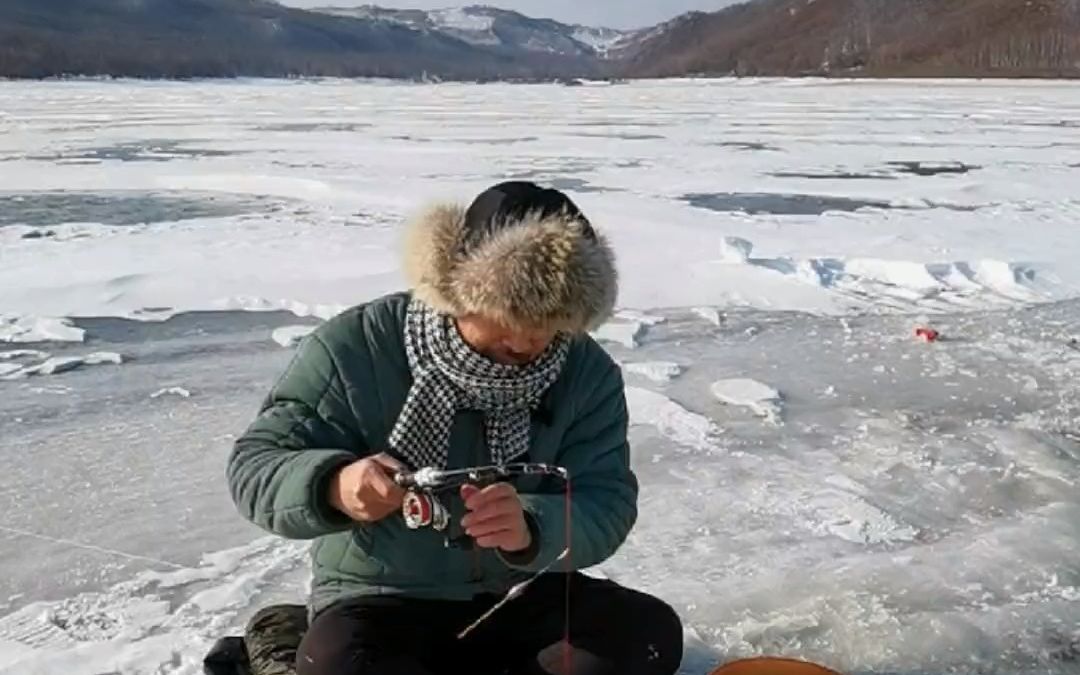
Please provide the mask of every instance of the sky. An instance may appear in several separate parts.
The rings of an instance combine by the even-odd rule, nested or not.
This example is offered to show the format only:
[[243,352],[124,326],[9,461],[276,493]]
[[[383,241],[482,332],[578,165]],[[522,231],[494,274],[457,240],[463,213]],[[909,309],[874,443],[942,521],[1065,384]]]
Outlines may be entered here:
[[737,0],[489,0],[381,0],[279,0],[285,4],[299,7],[340,6],[353,6],[365,4],[375,4],[383,7],[431,9],[476,4],[482,4],[514,10],[538,18],[551,18],[564,22],[616,28],[635,28],[651,26],[692,10],[712,11],[733,3]]

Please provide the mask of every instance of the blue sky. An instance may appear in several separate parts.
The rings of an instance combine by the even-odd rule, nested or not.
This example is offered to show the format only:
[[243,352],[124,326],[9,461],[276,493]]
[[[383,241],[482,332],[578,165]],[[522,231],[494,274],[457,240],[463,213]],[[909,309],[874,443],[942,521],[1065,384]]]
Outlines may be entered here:
[[616,28],[634,28],[653,25],[690,10],[712,11],[727,5],[734,4],[735,0],[492,0],[488,2],[481,0],[464,0],[460,2],[453,0],[434,1],[412,0],[281,0],[284,4],[301,7],[332,6],[352,6],[366,4],[375,4],[383,7],[428,9],[476,4],[483,4],[515,10],[527,15],[542,18],[552,18],[564,22],[606,26]]

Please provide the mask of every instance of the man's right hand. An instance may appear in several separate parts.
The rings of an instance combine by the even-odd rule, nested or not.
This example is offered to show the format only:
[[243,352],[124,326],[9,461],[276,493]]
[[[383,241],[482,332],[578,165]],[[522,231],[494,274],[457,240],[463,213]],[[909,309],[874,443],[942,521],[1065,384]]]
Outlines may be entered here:
[[393,474],[406,468],[387,454],[383,453],[356,461],[337,471],[330,484],[328,499],[333,507],[356,521],[365,522],[377,522],[402,507],[405,490],[396,484],[393,479]]

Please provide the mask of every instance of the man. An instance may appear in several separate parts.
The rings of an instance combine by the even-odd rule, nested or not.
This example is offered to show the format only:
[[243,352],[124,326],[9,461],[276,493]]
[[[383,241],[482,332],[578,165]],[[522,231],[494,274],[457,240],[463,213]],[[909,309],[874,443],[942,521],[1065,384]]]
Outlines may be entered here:
[[[490,187],[468,207],[438,204],[408,227],[404,268],[412,288],[353,308],[323,324],[305,341],[229,458],[227,473],[231,494],[242,514],[261,527],[288,538],[314,540],[311,620],[295,659],[298,675],[558,673],[565,662],[578,674],[671,675],[682,658],[682,629],[677,613],[657,598],[578,572],[610,558],[623,543],[637,518],[638,483],[631,469],[627,439],[628,417],[620,369],[587,333],[608,318],[616,301],[617,279],[611,247],[565,194],[522,181]],[[426,467],[454,468],[528,461],[560,466],[569,471],[570,487],[539,476],[520,477],[486,486],[470,485],[441,498],[450,518],[446,530],[408,527],[403,516],[404,492],[393,476]],[[543,572],[533,583],[461,639],[458,634],[489,610],[514,586]],[[569,557],[558,560],[569,542]]]

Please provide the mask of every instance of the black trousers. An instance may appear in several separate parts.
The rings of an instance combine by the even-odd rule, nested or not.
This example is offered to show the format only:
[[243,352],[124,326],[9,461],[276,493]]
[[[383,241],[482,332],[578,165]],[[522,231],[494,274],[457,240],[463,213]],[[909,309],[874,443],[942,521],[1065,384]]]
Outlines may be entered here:
[[[298,650],[297,675],[608,675],[674,675],[682,661],[683,637],[681,621],[671,607],[654,597],[618,585],[579,574],[552,574],[539,577],[523,594],[503,606],[460,641],[455,636],[499,600],[495,597],[481,597],[465,602],[419,600],[393,597],[376,597],[347,601],[327,608],[313,620]],[[566,581],[569,580],[569,616],[566,612]],[[569,617],[569,657],[565,642]],[[571,665],[569,673],[564,672],[564,662]]]

